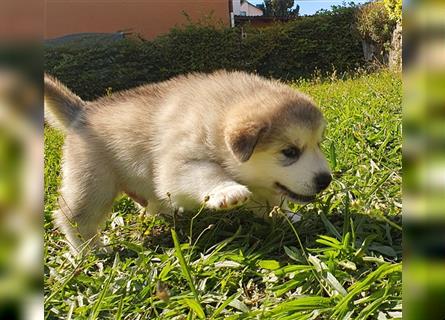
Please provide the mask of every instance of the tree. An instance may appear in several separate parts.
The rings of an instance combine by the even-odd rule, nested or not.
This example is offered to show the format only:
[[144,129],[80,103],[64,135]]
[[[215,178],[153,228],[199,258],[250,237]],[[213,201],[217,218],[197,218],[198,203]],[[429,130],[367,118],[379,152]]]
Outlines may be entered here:
[[292,15],[296,17],[297,17],[299,16],[300,6],[297,4],[296,8],[293,10],[292,11]]
[[400,22],[402,18],[402,0],[384,0],[384,4],[388,12],[391,19],[397,22]]
[[259,8],[263,9],[265,16],[282,17],[286,18],[298,16],[299,12],[299,7],[297,4],[297,8],[293,10],[292,9],[294,5],[294,0],[264,0],[264,4]]
[[257,7],[263,11],[263,15],[266,16],[270,17],[274,15],[273,14],[272,9],[270,4],[267,4],[271,1],[269,0],[270,1],[265,0],[263,4],[259,4],[255,6]]
[[272,6],[274,14],[277,17],[286,17],[289,15],[289,11],[288,10],[292,8],[294,4],[294,1],[292,0],[272,0]]

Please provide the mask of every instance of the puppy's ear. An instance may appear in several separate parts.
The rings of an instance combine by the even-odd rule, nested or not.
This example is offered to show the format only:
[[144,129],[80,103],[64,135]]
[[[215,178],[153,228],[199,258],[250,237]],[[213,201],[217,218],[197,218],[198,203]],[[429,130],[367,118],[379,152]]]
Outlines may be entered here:
[[241,125],[226,131],[225,137],[225,141],[229,149],[235,157],[235,158],[241,162],[245,162],[249,160],[257,144],[260,139],[269,129],[269,125],[264,123],[246,122]]

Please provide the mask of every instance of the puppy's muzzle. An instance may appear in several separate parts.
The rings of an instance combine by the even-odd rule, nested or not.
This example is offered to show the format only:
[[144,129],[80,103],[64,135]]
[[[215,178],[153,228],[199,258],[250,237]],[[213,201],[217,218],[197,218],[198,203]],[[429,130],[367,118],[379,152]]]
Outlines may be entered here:
[[314,184],[318,193],[322,191],[328,187],[332,180],[332,177],[330,173],[324,172],[323,173],[317,174],[314,178]]

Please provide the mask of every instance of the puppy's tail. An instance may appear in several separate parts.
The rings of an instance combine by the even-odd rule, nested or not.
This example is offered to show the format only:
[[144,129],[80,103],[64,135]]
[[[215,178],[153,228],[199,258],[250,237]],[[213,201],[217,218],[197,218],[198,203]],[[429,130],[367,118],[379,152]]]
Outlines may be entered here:
[[81,98],[76,95],[55,78],[45,74],[44,79],[44,97],[45,119],[51,125],[64,131],[68,128],[82,110],[85,103]]

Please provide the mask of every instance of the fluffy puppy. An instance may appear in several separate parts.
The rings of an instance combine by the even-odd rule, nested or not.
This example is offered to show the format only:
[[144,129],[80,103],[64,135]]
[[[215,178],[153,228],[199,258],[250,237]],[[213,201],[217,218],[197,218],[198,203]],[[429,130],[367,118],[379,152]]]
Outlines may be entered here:
[[95,236],[99,225],[104,219],[118,193],[124,192],[153,212],[168,206],[192,210],[205,203],[206,208],[217,210],[234,208],[238,206],[279,205],[284,199],[305,203],[313,200],[317,194],[329,185],[331,176],[327,162],[319,147],[326,126],[322,114],[310,98],[282,83],[246,73],[221,71],[211,74],[191,74],[121,92],[90,102],[84,101],[51,76],[45,76],[45,111],[47,121],[64,131],[66,135],[63,151],[62,185],[60,191],[60,208],[55,213],[55,222],[65,234],[73,250],[77,250],[83,242]]

